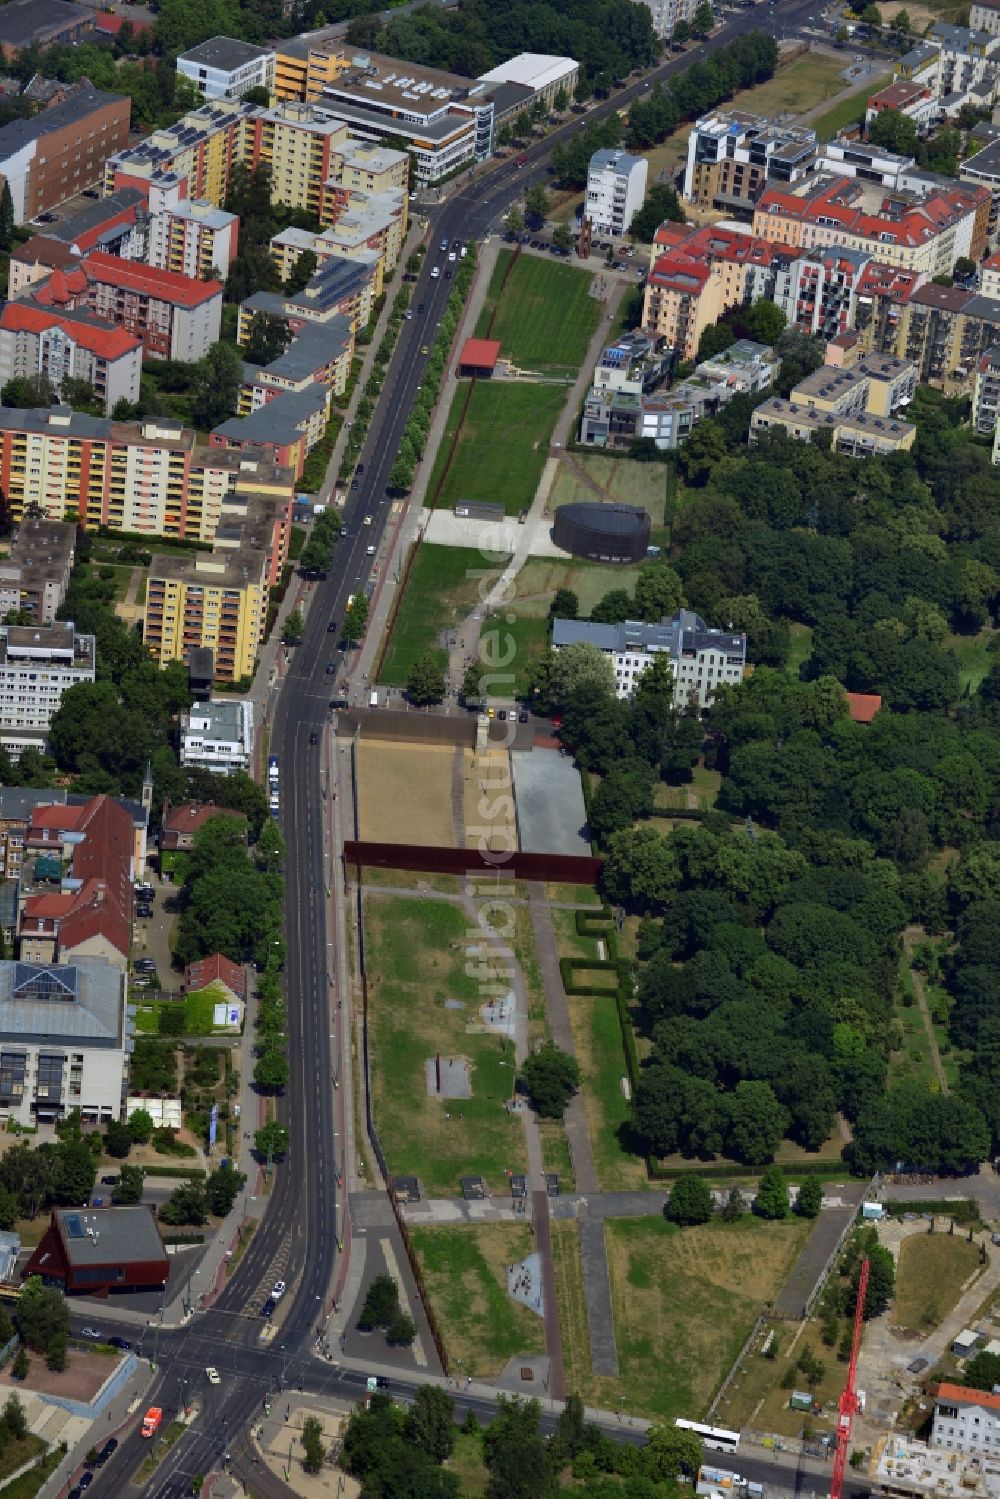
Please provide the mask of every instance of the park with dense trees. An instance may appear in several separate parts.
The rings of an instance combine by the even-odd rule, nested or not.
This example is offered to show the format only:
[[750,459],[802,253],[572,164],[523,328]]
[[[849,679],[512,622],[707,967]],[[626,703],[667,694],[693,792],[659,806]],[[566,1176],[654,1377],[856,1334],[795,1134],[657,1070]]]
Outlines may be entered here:
[[[677,460],[684,493],[663,558],[642,568],[635,598],[608,594],[592,618],[657,618],[683,602],[710,621],[746,629],[753,675],[721,690],[705,715],[674,709],[670,668],[651,667],[628,702],[616,699],[598,652],[580,646],[540,660],[535,701],[562,713],[561,736],[593,783],[590,826],[606,854],[602,885],[607,900],[640,918],[637,1021],[649,1041],[633,1103],[633,1124],[652,1156],[726,1157],[763,1167],[786,1138],[814,1152],[834,1137],[839,1113],[853,1136],[846,1155],[860,1174],[906,1162],[916,1169],[959,1174],[1000,1148],[1000,657],[977,685],[965,670],[964,642],[993,636],[1000,599],[1000,475],[966,424],[963,404],[922,389],[909,411],[919,429],[913,452],[859,460],[773,435],[748,448],[749,402],[729,422],[703,421]],[[944,998],[941,1016],[956,1052],[958,1085],[946,1094],[890,1072],[904,928],[921,927]],[[722,778],[714,809],[689,813],[665,833],[648,822],[657,783],[688,784],[699,759]],[[845,691],[881,695],[883,708],[870,724],[852,721]],[[781,338],[786,362],[808,368],[814,355],[798,334]],[[809,631],[811,649],[798,669],[788,666],[791,631]]]

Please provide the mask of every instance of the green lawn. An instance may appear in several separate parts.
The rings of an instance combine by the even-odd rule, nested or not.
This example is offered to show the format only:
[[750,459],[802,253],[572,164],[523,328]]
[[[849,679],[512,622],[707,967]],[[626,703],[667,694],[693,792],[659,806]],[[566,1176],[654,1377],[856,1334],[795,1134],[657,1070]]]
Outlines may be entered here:
[[501,294],[503,279],[513,258],[513,251],[505,250],[499,254],[485,303],[476,327],[476,337],[490,336],[500,342],[503,355],[522,368],[537,372],[576,375],[585,357],[587,346],[600,322],[602,303],[589,296],[590,273],[560,262],[529,255],[520,255]]
[[621,1387],[627,1409],[662,1418],[702,1417],[713,1394],[747,1338],[758,1314],[779,1290],[813,1225],[799,1220],[771,1223],[749,1216],[730,1226],[715,1220],[697,1228],[677,1229],[660,1218],[605,1220],[605,1235],[611,1279]]
[[962,690],[976,691],[997,657],[991,646],[996,638],[997,631],[987,628],[974,636],[962,635],[951,635],[946,638],[945,645],[953,650],[959,661],[960,682]]
[[505,657],[513,643],[514,653],[510,667],[514,675],[514,695],[519,698],[527,695],[530,690],[531,667],[547,652],[549,641],[549,631],[547,618],[526,614],[516,614],[504,623],[502,640]]
[[[467,1025],[479,1022],[479,1007],[487,998],[480,975],[465,971],[474,962],[467,954],[468,917],[461,908],[428,900],[376,897],[365,902],[375,1119],[392,1173],[418,1175],[430,1195],[456,1193],[461,1175],[482,1175],[496,1191],[506,1185],[506,1170],[525,1170],[523,1127],[505,1108],[514,1084],[513,1049],[497,1036],[467,1032]],[[471,1071],[472,1098],[458,1100],[433,1097],[427,1091],[425,1063],[440,1053],[442,1059],[465,1058]],[[464,1008],[446,1008],[446,1000],[459,1001]]]
[[411,1227],[410,1234],[454,1373],[484,1377],[496,1376],[511,1357],[544,1353],[544,1329],[541,1317],[506,1294],[507,1265],[521,1260],[534,1251],[534,1240],[529,1226],[518,1223],[493,1223],[456,1226]]
[[448,472],[444,471],[468,393],[468,386],[457,387],[428,489],[428,503],[434,508],[452,508],[459,499],[503,503],[506,513],[514,515],[531,506],[548,452],[552,430],[567,396],[562,386],[499,382],[476,383]]
[[791,623],[790,628],[790,644],[786,667],[786,672],[795,679],[799,679],[801,668],[808,659],[811,653],[813,631],[811,627],[798,623]]
[[815,130],[819,141],[824,142],[863,120],[868,98],[880,89],[888,79],[888,73],[872,80],[863,87],[845,98],[818,117],[810,120],[809,124]]
[[533,613],[546,616],[552,596],[562,586],[577,593],[580,617],[586,617],[605,594],[613,590],[623,590],[633,595],[638,577],[639,567],[542,558],[529,558],[518,572],[515,582],[514,612]]
[[631,1138],[628,1128],[630,1106],[622,1091],[622,1080],[626,1075],[626,1062],[614,996],[610,992],[607,997],[586,997],[570,996],[568,1000],[575,1052],[581,1069],[583,1098],[593,1156],[601,1186],[608,1190],[642,1190],[647,1184],[647,1174],[643,1157],[628,1148]]
[[[182,1005],[185,1017],[184,1036],[208,1036],[215,1033],[214,1023],[214,1004],[224,1002],[227,997],[224,991],[211,987],[197,993],[186,995]],[[135,991],[131,1001],[138,1004],[136,1019],[137,1029],[145,1034],[155,1035],[159,1033],[159,1018],[161,1011],[177,1011],[177,1002],[165,1002],[161,1004],[142,1004],[139,991]]]
[[[458,548],[422,543],[411,568],[405,591],[378,674],[379,682],[394,686],[405,686],[414,661],[428,648],[435,648],[439,634],[466,618],[479,597],[479,578],[487,564],[481,552],[474,548]],[[441,649],[438,654],[443,665],[445,654]]]

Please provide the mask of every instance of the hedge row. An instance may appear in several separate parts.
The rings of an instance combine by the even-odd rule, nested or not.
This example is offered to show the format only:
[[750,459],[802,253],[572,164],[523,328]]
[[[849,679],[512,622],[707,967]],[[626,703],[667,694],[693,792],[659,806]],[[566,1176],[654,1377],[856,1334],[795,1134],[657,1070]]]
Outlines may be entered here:
[[206,1236],[202,1233],[195,1234],[163,1234],[163,1241],[166,1246],[179,1246],[204,1244]]
[[183,1179],[198,1180],[204,1180],[207,1174],[204,1168],[195,1167],[167,1166],[152,1165],[141,1167],[147,1177],[174,1177]]
[[[665,1167],[653,1158],[647,1158],[647,1172],[651,1180],[665,1181],[691,1174],[710,1180],[724,1180],[737,1177],[745,1178],[759,1177],[766,1168],[738,1163],[705,1163],[694,1160],[687,1166]],[[843,1164],[828,1159],[823,1161],[796,1163],[786,1169],[782,1164],[778,1163],[787,1179],[794,1180],[800,1177],[816,1176],[842,1179],[845,1168]]]
[[952,1199],[935,1199],[904,1201],[886,1200],[884,1204],[885,1211],[892,1216],[900,1216],[907,1212],[919,1214],[929,1214],[951,1218],[957,1223],[967,1224],[979,1221],[981,1212],[978,1202],[971,1198]]
[[[617,972],[618,964],[612,961],[589,960],[562,956],[560,960],[560,969],[564,990],[568,996],[584,996],[612,997],[615,991],[610,985],[596,986],[577,981],[575,974],[580,970],[595,972]],[[620,977],[617,982],[620,986]]]

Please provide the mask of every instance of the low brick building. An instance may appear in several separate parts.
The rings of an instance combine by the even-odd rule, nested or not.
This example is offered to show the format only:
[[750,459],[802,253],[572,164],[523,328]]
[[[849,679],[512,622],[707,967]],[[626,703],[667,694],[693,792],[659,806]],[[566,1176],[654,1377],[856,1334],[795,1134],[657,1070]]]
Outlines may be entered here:
[[45,1282],[61,1287],[67,1295],[74,1293],[107,1296],[110,1291],[129,1291],[164,1287],[169,1277],[169,1261],[152,1205],[139,1205],[92,1209],[57,1208],[52,1211],[50,1225],[25,1267],[24,1276],[40,1275]]

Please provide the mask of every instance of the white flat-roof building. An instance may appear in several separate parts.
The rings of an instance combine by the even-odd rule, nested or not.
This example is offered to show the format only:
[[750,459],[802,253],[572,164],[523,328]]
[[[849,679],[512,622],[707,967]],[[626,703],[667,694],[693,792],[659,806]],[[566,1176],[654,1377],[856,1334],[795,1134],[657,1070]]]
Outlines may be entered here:
[[100,957],[84,957],[71,964],[40,964],[0,960],[0,1120],[13,1119],[26,1126],[58,1119],[78,1107],[87,1122],[120,1119],[126,1090],[129,1035],[124,978],[120,969]]
[[666,654],[674,669],[674,704],[685,709],[694,701],[700,710],[710,705],[717,687],[742,681],[746,659],[746,635],[709,628],[695,612],[682,608],[672,619],[659,622],[627,621],[620,624],[606,624],[577,620],[553,620],[552,643],[555,650],[577,643],[592,644],[613,658],[617,696],[624,699],[632,694],[642,674],[659,654]]
[[223,36],[216,36],[196,46],[177,58],[176,67],[177,73],[188,79],[206,99],[233,99],[243,97],[251,88],[262,87],[273,93],[275,54],[273,50]]
[[620,236],[627,233],[635,213],[641,208],[645,196],[648,165],[646,158],[615,149],[603,148],[594,153],[589,166],[584,213],[592,221],[594,233]]
[[180,762],[182,766],[201,769],[225,775],[251,770],[253,751],[253,702],[242,700],[214,700],[195,702],[190,712],[181,717]]
[[74,684],[95,681],[95,639],[93,635],[78,635],[72,622],[59,622],[44,626],[0,626],[0,742],[13,758],[18,758],[23,750],[30,747],[44,751],[49,726],[65,692]]
[[682,22],[690,23],[693,19],[700,0],[639,0],[639,3],[645,3],[650,11],[654,33],[662,39],[671,37],[676,27]]
[[561,90],[571,97],[579,79],[579,63],[572,58],[530,53],[520,53],[482,75],[479,81],[489,85],[511,83],[531,90],[535,96],[551,107],[557,93]]

